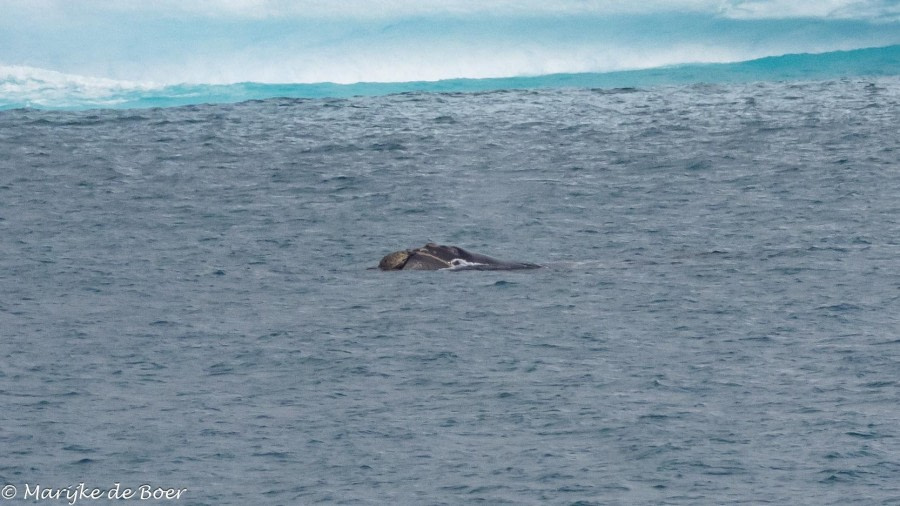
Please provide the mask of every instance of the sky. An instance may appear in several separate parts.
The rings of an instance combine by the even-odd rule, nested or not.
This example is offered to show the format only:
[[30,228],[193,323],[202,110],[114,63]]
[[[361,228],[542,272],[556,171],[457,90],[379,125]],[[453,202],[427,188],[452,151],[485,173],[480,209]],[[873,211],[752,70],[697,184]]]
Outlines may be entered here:
[[0,76],[51,71],[74,75],[153,84],[261,82],[265,83],[392,82],[626,70],[696,62],[728,62],[789,53],[822,52],[900,44],[900,0],[641,0],[517,0],[341,0],[0,0]]

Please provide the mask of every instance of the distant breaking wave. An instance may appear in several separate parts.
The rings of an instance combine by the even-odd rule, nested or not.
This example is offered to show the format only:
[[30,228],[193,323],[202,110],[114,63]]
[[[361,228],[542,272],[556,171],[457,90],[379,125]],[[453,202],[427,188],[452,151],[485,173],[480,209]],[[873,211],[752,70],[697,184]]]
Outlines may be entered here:
[[167,107],[207,103],[230,103],[279,97],[292,98],[343,98],[355,96],[372,96],[409,92],[477,92],[512,89],[531,89],[572,87],[593,88],[649,87],[698,83],[733,83],[763,81],[803,81],[848,78],[900,76],[900,44],[885,47],[812,54],[795,54],[762,58],[738,63],[689,64],[641,70],[598,73],[554,74],[537,76],[386,83],[362,83],[346,84],[324,83],[274,84],[257,83],[157,85],[146,83],[80,76],[21,66],[0,66],[0,110],[23,108],[57,109],[132,108]]

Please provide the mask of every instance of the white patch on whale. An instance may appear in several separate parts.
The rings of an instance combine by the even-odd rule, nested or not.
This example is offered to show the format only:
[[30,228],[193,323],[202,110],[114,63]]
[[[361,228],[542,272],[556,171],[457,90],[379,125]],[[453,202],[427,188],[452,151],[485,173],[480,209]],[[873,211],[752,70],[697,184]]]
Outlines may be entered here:
[[451,266],[450,269],[470,267],[473,266],[486,265],[486,264],[474,262],[469,262],[463,259],[459,258],[455,258],[450,261]]

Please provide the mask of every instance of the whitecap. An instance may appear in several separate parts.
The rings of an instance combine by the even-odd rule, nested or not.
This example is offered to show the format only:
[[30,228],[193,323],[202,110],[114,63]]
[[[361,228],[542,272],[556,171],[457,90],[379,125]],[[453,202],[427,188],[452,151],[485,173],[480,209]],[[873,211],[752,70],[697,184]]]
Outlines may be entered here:
[[62,107],[68,107],[74,104],[104,107],[115,106],[126,102],[135,96],[159,87],[152,83],[118,80],[99,77],[91,77],[26,66],[12,66],[0,65],[0,109],[11,106]]

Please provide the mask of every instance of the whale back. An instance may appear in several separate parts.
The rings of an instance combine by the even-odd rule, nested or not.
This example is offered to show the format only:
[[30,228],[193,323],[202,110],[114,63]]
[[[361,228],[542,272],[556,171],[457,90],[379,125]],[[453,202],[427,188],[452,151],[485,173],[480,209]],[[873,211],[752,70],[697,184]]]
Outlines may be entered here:
[[501,264],[505,263],[505,262],[486,255],[470,252],[462,248],[454,247],[457,251],[457,258],[460,258],[470,263],[474,263],[490,265]]
[[456,258],[465,261],[463,265],[455,268],[462,270],[505,270],[528,269],[540,268],[541,266],[537,264],[522,262],[514,262],[501,260],[485,255],[471,252],[460,247],[439,245],[429,243],[425,247],[433,254],[448,262],[452,265],[457,265]]
[[436,270],[450,268],[457,270],[507,270],[540,268],[540,265],[522,262],[511,262],[499,260],[489,256],[471,252],[459,247],[430,243],[418,248],[393,252],[383,257],[379,264],[380,270]]

